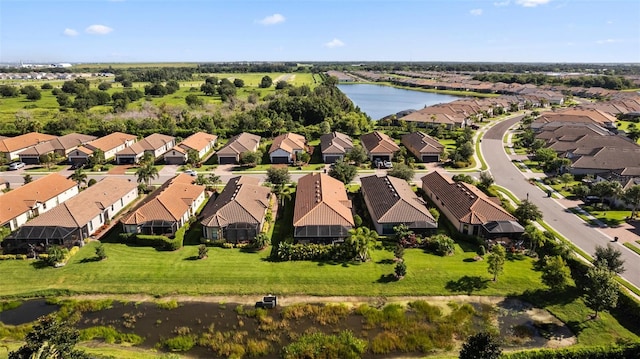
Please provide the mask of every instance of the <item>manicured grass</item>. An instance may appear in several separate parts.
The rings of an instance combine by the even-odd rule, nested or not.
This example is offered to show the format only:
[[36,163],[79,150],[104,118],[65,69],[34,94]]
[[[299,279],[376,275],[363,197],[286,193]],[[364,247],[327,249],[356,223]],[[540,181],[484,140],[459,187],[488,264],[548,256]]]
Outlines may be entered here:
[[625,243],[623,245],[637,254],[640,255],[640,248],[637,246],[629,242]]
[[550,185],[554,190],[558,192],[565,197],[570,197],[574,195],[570,191],[572,187],[576,185],[580,185],[582,183],[579,181],[574,181],[564,185],[566,184],[559,183],[561,184]]
[[27,169],[25,169],[25,172],[37,173],[44,172],[46,173],[51,172],[58,172],[70,166],[68,165],[55,165],[48,168],[44,166],[40,166],[34,167]]
[[454,139],[438,139],[439,142],[443,145],[444,145],[447,150],[455,150],[456,148],[456,143]]
[[[450,257],[438,257],[416,249],[406,251],[405,258],[408,268],[408,274],[402,281],[386,283],[385,277],[393,272],[393,253],[383,250],[377,250],[372,253],[373,260],[364,264],[308,262],[272,262],[267,260],[270,248],[257,253],[246,253],[236,249],[210,248],[208,260],[188,260],[197,254],[197,246],[189,246],[174,252],[163,252],[150,248],[104,243],[108,259],[100,262],[90,261],[95,255],[95,243],[91,243],[80,250],[65,267],[36,269],[30,261],[0,261],[0,272],[12,274],[0,277],[0,296],[21,296],[66,290],[79,293],[131,294],[135,293],[157,295],[183,294],[188,295],[221,294],[261,294],[269,292],[283,294],[388,296],[399,295],[437,295],[458,294],[446,289],[448,281],[455,282],[465,276],[480,277],[487,287],[476,292],[483,295],[506,295],[540,287],[540,274],[532,270],[533,262],[528,258],[507,261],[504,274],[495,283],[490,281],[486,261],[473,261],[476,252],[463,252],[459,246],[455,255]],[[280,229],[276,226],[274,236],[278,234]]]
[[541,173],[544,171],[539,167],[539,162],[530,160],[524,160],[523,162],[532,172]]
[[599,210],[594,207],[590,206],[583,206],[582,208],[589,213],[599,220],[605,223],[610,226],[616,226],[621,224],[625,222],[626,218],[631,216],[631,210],[609,210],[605,211]]

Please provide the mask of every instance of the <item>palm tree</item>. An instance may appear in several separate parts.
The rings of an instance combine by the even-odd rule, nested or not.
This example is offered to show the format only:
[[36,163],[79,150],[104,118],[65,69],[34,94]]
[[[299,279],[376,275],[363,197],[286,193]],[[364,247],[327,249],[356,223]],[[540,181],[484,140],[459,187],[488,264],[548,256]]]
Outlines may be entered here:
[[356,259],[363,262],[367,261],[370,257],[370,252],[375,246],[378,236],[377,232],[366,227],[360,227],[353,229],[349,230],[349,237],[345,240],[345,244],[351,246],[354,251],[356,255]]
[[74,171],[73,175],[72,173],[69,178],[77,183],[78,187],[81,187],[81,184],[86,184],[87,182],[87,177],[86,173],[81,169],[83,168],[78,168]]
[[159,177],[159,173],[157,168],[151,163],[146,163],[140,167],[136,170],[137,182],[139,183],[143,183],[147,186],[149,186],[151,180]]
[[285,202],[285,200],[291,200],[291,193],[289,189],[283,185],[278,185],[273,187],[272,191],[280,201],[280,205],[283,206]]

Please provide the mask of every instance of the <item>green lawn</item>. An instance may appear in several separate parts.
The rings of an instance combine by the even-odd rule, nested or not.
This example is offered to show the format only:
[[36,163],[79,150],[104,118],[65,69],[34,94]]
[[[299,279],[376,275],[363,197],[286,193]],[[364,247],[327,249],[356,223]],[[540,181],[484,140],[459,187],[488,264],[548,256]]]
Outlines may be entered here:
[[628,243],[624,243],[623,245],[637,254],[640,255],[640,248],[636,245],[635,245],[631,242],[626,242]]
[[631,210],[609,210],[605,211],[597,209],[592,206],[582,206],[583,209],[588,212],[596,218],[610,226],[615,226],[619,225],[624,222],[626,218],[631,216]]
[[390,251],[377,250],[373,252],[373,261],[362,264],[353,264],[310,262],[286,262],[278,263],[268,261],[269,248],[259,253],[246,253],[236,249],[210,248],[208,260],[196,261],[189,259],[197,253],[197,246],[189,246],[174,252],[161,252],[148,248],[106,243],[105,246],[109,259],[99,262],[90,261],[94,257],[96,243],[92,243],[80,250],[65,267],[36,269],[31,261],[0,261],[0,272],[12,274],[0,276],[0,296],[23,296],[67,290],[76,293],[140,294],[163,295],[179,294],[192,295],[217,294],[261,294],[269,292],[283,294],[384,296],[403,295],[437,295],[458,294],[445,288],[449,281],[456,281],[465,276],[477,276],[486,281],[486,288],[477,292],[484,295],[506,295],[540,287],[540,274],[532,270],[533,261],[529,258],[507,261],[505,272],[496,283],[490,282],[486,262],[469,260],[475,256],[475,252],[462,252],[459,246],[456,255],[449,257],[440,257],[425,253],[421,250],[407,250],[405,257],[409,273],[402,281],[386,283],[380,279],[393,272],[393,255]]

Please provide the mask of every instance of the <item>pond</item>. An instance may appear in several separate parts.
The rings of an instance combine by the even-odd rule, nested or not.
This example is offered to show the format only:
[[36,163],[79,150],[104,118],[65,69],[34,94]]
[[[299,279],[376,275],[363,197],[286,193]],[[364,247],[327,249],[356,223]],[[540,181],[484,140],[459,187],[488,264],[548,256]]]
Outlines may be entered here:
[[49,305],[45,299],[36,299],[23,302],[15,308],[3,311],[0,312],[0,322],[8,325],[12,325],[16,326],[32,322],[40,317],[56,312],[59,308],[59,306],[50,304]]
[[460,99],[461,97],[442,94],[418,91],[402,89],[389,86],[366,84],[339,84],[338,87],[351,101],[374,120],[378,120],[386,116],[394,114],[406,110],[418,110],[428,106],[444,103],[448,103]]
[[363,358],[387,358],[401,354],[405,356],[423,356],[434,351],[448,350],[470,333],[492,329],[501,336],[504,348],[526,348],[555,347],[573,344],[573,336],[567,327],[547,312],[515,299],[488,301],[474,298],[468,302],[445,300],[419,300],[397,303],[343,304],[303,303],[256,310],[253,305],[234,303],[184,302],[169,306],[151,302],[128,303],[114,302],[111,308],[83,314],[77,326],[80,330],[104,325],[115,328],[118,332],[137,335],[143,338],[142,347],[168,349],[164,342],[170,338],[190,338],[193,343],[187,353],[196,358],[227,357],[232,352],[248,357],[279,358],[283,347],[297,341],[304,334],[321,333],[331,335],[350,330],[354,335],[368,343],[368,349]]

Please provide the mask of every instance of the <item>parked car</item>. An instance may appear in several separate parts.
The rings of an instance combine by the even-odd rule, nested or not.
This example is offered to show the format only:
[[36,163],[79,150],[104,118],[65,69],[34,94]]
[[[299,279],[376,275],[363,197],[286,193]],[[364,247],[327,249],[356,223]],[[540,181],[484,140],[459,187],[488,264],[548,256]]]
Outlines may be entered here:
[[9,170],[17,170],[21,168],[25,167],[26,164],[23,162],[14,162],[9,165]]
[[191,169],[187,169],[189,170],[185,170],[184,173],[189,174],[191,176],[195,176],[197,175],[196,171],[195,171]]
[[393,166],[392,162],[388,161],[383,161],[383,167],[388,169],[393,168]]

